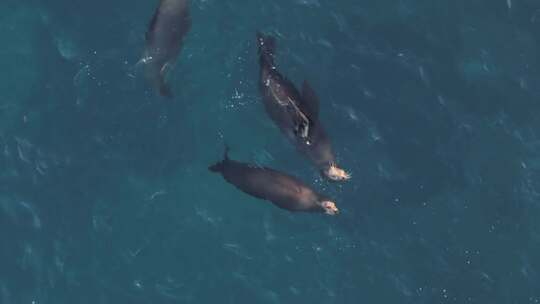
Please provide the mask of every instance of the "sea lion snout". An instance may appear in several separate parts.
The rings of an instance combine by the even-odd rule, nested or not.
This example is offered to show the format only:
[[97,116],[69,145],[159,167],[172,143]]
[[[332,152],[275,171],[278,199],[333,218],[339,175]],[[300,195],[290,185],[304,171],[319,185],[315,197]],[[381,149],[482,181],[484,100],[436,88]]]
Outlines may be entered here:
[[339,214],[339,210],[334,202],[327,200],[321,202],[321,206],[324,210],[326,215],[335,215]]
[[345,170],[338,167],[334,164],[333,164],[328,167],[322,171],[324,175],[324,176],[333,181],[345,181],[350,179],[351,175],[345,171]]

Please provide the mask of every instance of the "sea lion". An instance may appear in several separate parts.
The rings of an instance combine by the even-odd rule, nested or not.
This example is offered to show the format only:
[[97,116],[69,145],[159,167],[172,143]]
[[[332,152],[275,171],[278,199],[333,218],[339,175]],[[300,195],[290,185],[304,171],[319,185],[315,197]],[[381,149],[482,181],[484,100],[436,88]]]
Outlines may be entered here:
[[319,99],[314,91],[308,83],[304,81],[301,94],[296,88],[293,83],[279,73],[274,63],[276,44],[273,37],[257,32],[257,41],[259,52],[260,76],[259,88],[261,92],[266,111],[274,122],[280,129],[297,147],[303,153],[314,163],[321,172],[323,176],[333,181],[341,181],[350,179],[350,174],[337,166],[335,156],[330,142],[319,119]]
[[144,65],[145,77],[150,84],[159,91],[160,95],[167,97],[172,97],[172,93],[170,88],[166,81],[167,74],[174,65],[182,47],[182,43],[185,36],[189,31],[191,27],[191,19],[189,11],[189,0],[161,0],[152,18],[146,36],[146,45],[143,57],[141,61]]
[[229,159],[228,154],[228,148],[226,147],[223,160],[209,167],[210,171],[220,173],[226,181],[245,193],[260,199],[269,201],[278,207],[290,211],[317,212],[333,215],[338,214],[338,209],[333,201],[327,197],[316,192],[298,179],[294,177],[266,167],[259,167]]

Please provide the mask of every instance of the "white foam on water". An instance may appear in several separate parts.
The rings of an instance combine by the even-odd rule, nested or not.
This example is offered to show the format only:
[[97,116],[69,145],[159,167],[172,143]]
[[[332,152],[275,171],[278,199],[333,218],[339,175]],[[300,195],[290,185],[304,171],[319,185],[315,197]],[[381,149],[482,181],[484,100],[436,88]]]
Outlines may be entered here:
[[15,138],[17,145],[17,151],[19,159],[26,163],[31,163],[30,158],[29,160],[29,155],[33,146],[28,140],[22,138],[16,137]]
[[80,56],[80,52],[78,47],[72,39],[70,39],[66,36],[58,36],[54,39],[58,51],[61,56],[65,59],[70,61],[76,59]]
[[296,3],[302,5],[306,6],[319,7],[321,6],[320,2],[317,0],[296,0]]
[[223,248],[239,257],[243,258],[244,259],[251,260],[254,258],[252,257],[246,253],[245,249],[240,245],[235,243],[224,243],[223,246]]
[[22,201],[18,204],[21,206],[26,210],[28,211],[32,218],[32,226],[36,229],[41,229],[42,225],[41,219],[40,218],[37,212],[33,206],[33,205],[24,201]]
[[7,287],[1,282],[0,283],[0,295],[1,303],[4,304],[12,304],[15,303],[11,301],[11,296],[9,291]]
[[203,209],[199,208],[201,207],[196,207],[196,214],[205,222],[212,225],[212,226],[216,226],[220,223],[222,219],[219,217],[212,217],[207,210]]
[[276,238],[275,234],[272,231],[270,220],[268,217],[265,217],[263,224],[265,233],[265,238],[267,242],[270,242],[275,240]]

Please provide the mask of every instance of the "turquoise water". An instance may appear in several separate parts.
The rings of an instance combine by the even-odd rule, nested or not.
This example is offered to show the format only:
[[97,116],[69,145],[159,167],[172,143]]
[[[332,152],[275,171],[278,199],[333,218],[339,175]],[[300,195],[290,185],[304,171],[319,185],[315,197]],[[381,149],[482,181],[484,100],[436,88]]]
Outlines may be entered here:
[[[193,26],[170,82],[176,97],[171,101],[161,99],[147,88],[136,65],[144,47],[144,32],[158,1],[4,0],[0,3],[0,240],[0,304],[25,303],[540,303],[540,122],[537,114],[540,110],[540,3],[535,0],[404,0],[192,1]],[[342,184],[328,184],[289,143],[264,113],[257,87],[256,29],[276,35],[278,46],[277,63],[281,71],[298,85],[307,78],[321,97],[321,115],[342,165],[353,173],[352,181]],[[242,194],[206,168],[221,158],[225,141],[231,146],[231,157],[287,171],[335,198],[342,213],[337,217],[289,213]]]

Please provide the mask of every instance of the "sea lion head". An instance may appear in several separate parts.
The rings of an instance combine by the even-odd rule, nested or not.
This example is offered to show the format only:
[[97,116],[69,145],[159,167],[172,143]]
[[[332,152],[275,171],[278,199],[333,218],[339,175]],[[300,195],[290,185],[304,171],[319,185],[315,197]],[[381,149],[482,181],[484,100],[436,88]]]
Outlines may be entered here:
[[339,210],[334,202],[328,199],[325,199],[320,202],[320,205],[323,209],[326,215],[337,215],[339,212]]
[[345,181],[350,179],[351,175],[344,170],[340,168],[335,164],[332,164],[322,170],[323,175],[327,178],[333,181]]

